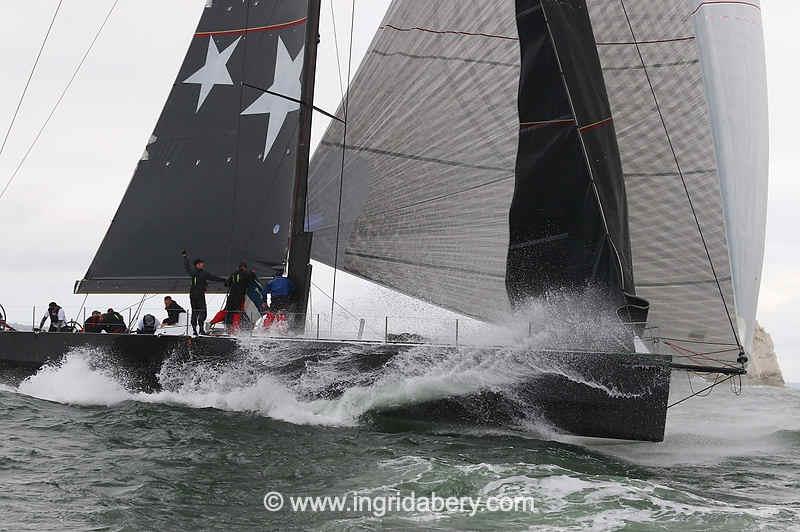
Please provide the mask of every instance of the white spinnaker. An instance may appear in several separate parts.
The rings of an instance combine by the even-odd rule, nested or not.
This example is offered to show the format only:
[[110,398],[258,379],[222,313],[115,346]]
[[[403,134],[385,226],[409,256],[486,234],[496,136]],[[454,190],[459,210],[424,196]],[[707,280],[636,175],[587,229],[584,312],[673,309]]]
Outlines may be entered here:
[[[606,82],[619,143],[629,205],[633,257],[637,293],[651,302],[650,324],[657,336],[731,344],[736,340],[721,300],[723,296],[744,347],[750,348],[763,254],[767,169],[766,84],[759,8],[756,2],[703,2],[699,0],[588,0],[588,4]],[[713,357],[731,362],[736,358],[735,349]],[[693,214],[683,181],[694,206]]]
[[700,6],[701,2],[694,0],[699,8],[694,20],[712,122],[728,239],[735,300],[740,335],[748,352],[752,346],[764,252],[769,161],[767,85],[763,32],[758,0],[747,3],[709,4]]

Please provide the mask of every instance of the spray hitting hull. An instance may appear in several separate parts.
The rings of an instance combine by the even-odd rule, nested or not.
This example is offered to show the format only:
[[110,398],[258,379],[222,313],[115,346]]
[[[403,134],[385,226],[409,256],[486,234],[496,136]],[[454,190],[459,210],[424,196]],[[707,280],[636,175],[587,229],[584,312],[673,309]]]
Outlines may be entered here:
[[105,369],[132,390],[151,392],[183,385],[181,378],[190,372],[212,378],[221,367],[237,367],[251,375],[270,374],[290,385],[304,383],[296,388],[305,400],[345,398],[372,393],[377,397],[365,407],[363,415],[394,422],[419,420],[484,425],[516,425],[527,420],[545,423],[556,430],[584,436],[654,441],[663,441],[671,369],[669,357],[648,355],[549,351],[534,351],[519,347],[471,348],[466,347],[271,339],[200,338],[103,334],[17,333],[0,334],[0,367],[6,379],[19,379],[37,372],[44,364],[57,364],[72,351],[89,352],[93,365]]

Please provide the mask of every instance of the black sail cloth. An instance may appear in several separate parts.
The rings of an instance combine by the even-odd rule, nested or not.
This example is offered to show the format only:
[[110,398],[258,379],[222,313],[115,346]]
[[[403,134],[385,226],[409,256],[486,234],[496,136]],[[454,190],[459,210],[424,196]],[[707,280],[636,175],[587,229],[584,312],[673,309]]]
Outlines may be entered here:
[[521,51],[521,65],[519,95],[520,130],[514,196],[509,214],[510,236],[506,281],[512,304],[530,297],[539,296],[551,289],[581,290],[589,283],[606,288],[621,307],[626,301],[625,295],[634,293],[625,189],[614,127],[585,0],[557,1],[517,0],[517,20]]
[[216,0],[207,3],[195,34],[168,99],[118,211],[84,279],[75,285],[78,293],[157,293],[185,291],[188,287],[179,252],[184,248],[203,258],[213,271],[232,271],[242,259],[264,272],[285,261],[288,243],[290,208],[298,138],[299,105],[245,85],[248,84],[299,99],[307,6],[306,2],[289,0]]
[[[578,86],[574,97],[578,123],[571,108],[539,2],[510,2],[506,0],[443,0],[435,2],[394,1],[351,85],[346,143],[341,124],[332,122],[312,160],[307,229],[314,232],[313,258],[429,302],[485,320],[506,319],[512,301],[541,294],[549,289],[581,287],[590,282],[606,286],[618,307],[634,292],[625,195],[613,125],[593,38],[584,2],[548,2],[555,41],[560,44],[568,84]],[[549,127],[519,127],[522,121],[563,120]],[[579,124],[589,157],[590,165],[580,143]],[[331,199],[343,195],[341,212]],[[344,176],[341,172],[343,143],[346,147]]]

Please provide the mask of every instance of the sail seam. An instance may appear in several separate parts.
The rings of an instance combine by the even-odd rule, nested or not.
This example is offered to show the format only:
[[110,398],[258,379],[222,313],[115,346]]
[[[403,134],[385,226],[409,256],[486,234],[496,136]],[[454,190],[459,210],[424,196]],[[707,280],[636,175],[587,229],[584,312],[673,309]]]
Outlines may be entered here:
[[577,124],[574,118],[569,119],[548,120],[542,121],[537,121],[521,122],[520,125],[521,128],[536,128],[552,126],[573,126]]
[[272,31],[284,29],[304,24],[308,17],[304,17],[289,22],[271,25],[248,28],[246,23],[244,28],[224,30],[215,30],[195,33],[194,38],[224,35],[244,35],[248,33],[267,31]]
[[603,72],[612,71],[617,71],[640,70],[647,67],[654,68],[665,68],[679,66],[684,66],[698,64],[700,60],[696,60],[683,61],[679,61],[667,63],[654,63],[644,66],[640,65],[615,67],[608,67],[602,68]]
[[491,34],[476,32],[470,32],[454,30],[437,30],[429,28],[415,27],[401,28],[390,24],[386,24],[378,28],[384,30],[389,29],[402,32],[407,32],[416,31],[434,34],[443,35],[474,36],[500,39],[503,40],[518,41],[519,38],[496,34]]
[[760,5],[742,0],[706,0],[701,2],[689,16],[687,19],[695,15],[699,10],[705,6],[718,5],[739,5],[748,6],[756,9],[760,11]]
[[362,258],[407,265],[424,267],[428,268],[437,269],[483,276],[495,278],[500,278],[504,279],[505,277],[490,273],[471,269],[430,263],[418,262],[390,257],[381,256],[362,253],[346,250],[345,255],[354,256]]
[[[687,198],[691,211],[713,275],[718,289],[721,301],[730,325],[732,333],[737,345],[741,348],[741,343],[722,288],[720,279],[718,275],[708,246],[684,175],[664,117],[661,108],[657,95],[645,63],[644,57],[638,44],[636,44],[637,53],[643,66],[643,72],[647,80],[661,123]],[[619,0],[634,42],[636,42],[636,36],[624,0]]]
[[505,62],[456,57],[452,57],[437,55],[427,55],[413,54],[405,52],[388,52],[377,50],[373,50],[369,53],[379,56],[384,57],[402,56],[411,59],[422,59],[450,61],[459,61],[472,64],[482,64],[494,66],[500,66],[512,68],[518,68],[520,64]]
[[344,147],[351,151],[362,151],[379,155],[385,155],[389,156],[439,164],[450,166],[461,167],[482,170],[487,170],[507,172],[510,169],[498,167],[482,165],[477,165],[448,160],[414,155],[368,147],[355,145],[349,145],[345,146],[341,143],[328,141],[324,141],[320,144],[337,148]]
[[[671,177],[680,176],[679,172],[650,172],[648,173],[641,172],[637,173],[624,173],[625,177],[643,178],[652,177]],[[684,176],[691,175],[705,175],[714,173],[718,170],[714,169],[701,169],[685,171],[683,173]]]
[[465,189],[455,191],[447,194],[443,194],[435,197],[423,200],[377,213],[366,212],[365,215],[369,217],[379,216],[383,216],[418,206],[443,200],[451,197],[469,192],[473,192],[478,189],[494,185],[509,180],[514,179],[515,175],[510,175],[472,186]]
[[612,116],[607,118],[603,119],[587,125],[579,127],[579,131],[582,133],[590,130],[607,124],[613,121]]
[[[656,283],[637,283],[637,287],[644,288],[657,288],[661,287],[684,286],[694,285],[709,284],[717,282],[717,279],[708,279],[706,280],[696,280]],[[726,282],[731,280],[731,277],[727,276],[718,280],[722,282]]]
[[[604,207],[594,178],[594,174],[585,141],[583,137],[582,132],[579,127],[578,139],[579,138],[591,184],[600,213],[607,241],[609,242],[619,265],[619,275],[622,287],[625,287],[624,269],[622,259],[610,233]],[[575,122],[579,123],[569,86],[567,82],[563,67],[552,31],[543,0],[539,0],[540,7],[548,32],[552,46],[554,55],[558,66],[562,81]]]
[[674,42],[679,42],[695,40],[696,36],[686,36],[682,37],[678,37],[661,39],[657,39],[641,41],[620,41],[598,42],[594,43],[598,46],[605,46],[645,44],[656,44]]

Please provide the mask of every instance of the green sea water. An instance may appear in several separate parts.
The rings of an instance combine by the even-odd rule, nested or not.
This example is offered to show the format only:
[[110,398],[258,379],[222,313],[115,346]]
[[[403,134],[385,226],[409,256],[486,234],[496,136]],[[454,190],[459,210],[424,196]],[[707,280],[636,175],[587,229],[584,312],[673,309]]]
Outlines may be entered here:
[[[721,386],[709,397],[693,399],[669,411],[666,441],[658,444],[579,439],[555,434],[533,423],[493,430],[421,422],[413,425],[382,421],[369,413],[383,399],[414,401],[416,391],[431,388],[422,378],[392,384],[403,390],[369,387],[332,401],[304,401],[296,388],[266,376],[239,384],[236,372],[218,374],[206,382],[198,374],[175,391],[151,395],[132,393],[101,370],[91,367],[83,353],[74,353],[59,367],[47,368],[19,385],[0,387],[0,530],[704,530],[796,530],[800,521],[800,390],[745,386],[740,396]],[[264,495],[279,491],[287,500],[293,496],[437,497],[523,497],[534,501],[533,511],[433,510],[298,512],[286,507],[273,513],[264,507]],[[675,395],[687,390],[685,375],[673,377]]]

